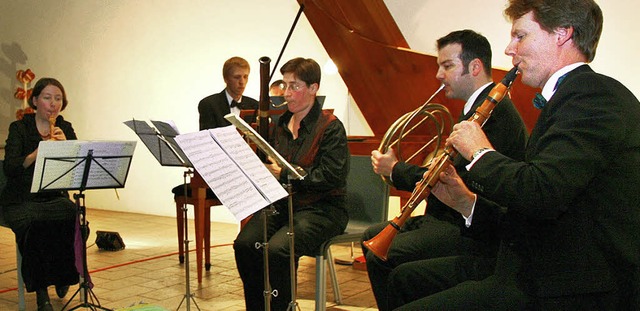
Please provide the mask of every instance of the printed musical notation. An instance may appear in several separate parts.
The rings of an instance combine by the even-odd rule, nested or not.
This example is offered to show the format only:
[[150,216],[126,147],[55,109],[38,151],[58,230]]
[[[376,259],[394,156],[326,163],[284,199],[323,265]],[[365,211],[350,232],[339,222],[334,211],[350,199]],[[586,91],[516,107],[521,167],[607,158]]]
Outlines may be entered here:
[[178,145],[186,155],[197,171],[220,200],[239,221],[268,205],[287,196],[287,192],[263,164],[255,153],[238,132],[234,126],[229,126],[180,135],[175,138]]
[[113,188],[123,188],[126,180],[136,144],[136,141],[86,141],[71,140],[67,141],[41,141],[38,148],[38,155],[35,165],[35,171],[31,189],[33,193],[45,190],[67,190]]

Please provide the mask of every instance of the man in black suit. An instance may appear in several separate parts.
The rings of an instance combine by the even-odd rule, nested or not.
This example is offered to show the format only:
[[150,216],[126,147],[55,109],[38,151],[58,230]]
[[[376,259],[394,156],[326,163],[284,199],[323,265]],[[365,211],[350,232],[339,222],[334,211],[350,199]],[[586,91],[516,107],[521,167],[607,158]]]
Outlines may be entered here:
[[258,108],[258,101],[252,98],[243,95],[247,83],[250,70],[250,65],[246,60],[240,57],[232,57],[225,62],[223,66],[223,76],[226,86],[224,90],[219,93],[208,96],[201,100],[198,105],[200,130],[208,129],[230,125],[230,122],[223,117],[232,112],[239,114],[242,109],[252,109],[254,110]]
[[[246,60],[240,57],[233,57],[224,62],[222,73],[227,87],[219,93],[208,96],[204,98],[200,101],[198,106],[199,116],[199,129],[203,130],[231,125],[232,124],[223,117],[232,112],[239,116],[241,109],[250,109],[257,110],[259,103],[254,99],[243,95],[247,83],[250,70],[250,65]],[[180,184],[171,189],[174,196],[184,196],[184,184]],[[215,198],[216,196],[210,188],[206,188],[206,198]],[[191,188],[187,186],[187,196],[192,197]],[[180,260],[182,262],[182,256]]]
[[[387,310],[388,278],[393,269],[402,264],[431,258],[444,257],[447,264],[457,265],[462,258],[458,256],[473,253],[487,260],[482,269],[473,278],[484,278],[493,272],[498,239],[483,244],[471,243],[460,236],[460,226],[464,219],[458,214],[432,196],[427,199],[427,214],[410,218],[396,236],[391,244],[387,262],[380,259],[363,247],[368,274],[378,307],[382,311]],[[466,101],[458,121],[469,119],[485,99],[494,85],[491,75],[491,45],[485,37],[471,30],[460,30],[452,32],[437,40],[438,55],[437,60],[439,67],[436,78],[444,84],[446,97]],[[484,127],[497,149],[513,158],[522,160],[528,133],[521,117],[509,98],[505,97],[496,107],[492,117],[487,121]],[[401,190],[412,191],[426,170],[425,168],[398,161],[392,148],[384,155],[376,150],[372,151],[372,164],[375,172],[390,177],[395,187]],[[385,222],[368,228],[362,239],[367,240],[378,234],[389,223]],[[456,168],[461,171],[469,162],[460,156],[453,161]]]
[[[630,91],[616,80],[594,72],[587,63],[593,60],[602,29],[603,17],[599,6],[592,0],[510,0],[505,14],[512,22],[512,39],[505,51],[520,69],[524,84],[542,88],[542,99],[537,102],[542,110],[527,146],[524,161],[514,160],[495,150],[479,126],[471,122],[458,123],[446,142],[471,162],[466,178],[471,186],[467,188],[451,167],[440,176],[440,182],[431,192],[463,215],[466,220],[465,230],[472,234],[495,228],[499,230],[502,240],[494,275],[480,282],[463,282],[452,288],[407,304],[398,310],[530,310],[640,310],[640,174],[640,103]],[[399,291],[416,286],[414,281],[398,280]],[[485,197],[500,205],[485,203]]]

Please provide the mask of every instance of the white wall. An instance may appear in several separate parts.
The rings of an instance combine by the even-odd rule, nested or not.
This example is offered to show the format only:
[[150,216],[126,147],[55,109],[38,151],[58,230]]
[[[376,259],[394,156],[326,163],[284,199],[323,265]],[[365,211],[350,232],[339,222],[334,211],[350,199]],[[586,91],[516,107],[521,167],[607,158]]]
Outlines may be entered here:
[[[122,122],[131,118],[142,119],[174,120],[183,133],[198,130],[197,102],[203,97],[223,89],[221,66],[229,56],[242,56],[250,62],[253,68],[246,94],[255,98],[259,96],[258,58],[269,55],[273,67],[298,9],[297,1],[291,0],[270,1],[258,0],[191,0],[187,1],[155,0],[128,1],[124,0],[38,0],[0,1],[0,45],[0,140],[4,141],[7,128],[21,102],[12,97],[17,85],[15,70],[31,68],[37,77],[51,76],[58,78],[66,87],[70,103],[63,115],[72,122],[81,140],[139,140]],[[502,54],[508,41],[510,26],[502,16],[505,0],[385,0],[412,49],[435,55],[434,43],[437,38],[453,30],[465,28],[475,29],[488,37],[494,48],[494,66],[506,69],[511,67],[510,59]],[[87,206],[94,208],[172,216],[176,214],[170,189],[182,181],[182,169],[160,166],[139,141],[126,187],[118,190],[119,201],[113,190],[87,190]],[[629,1],[600,1],[605,17],[604,33],[594,65],[595,69],[619,79],[636,93],[640,95],[640,81],[632,75],[640,71],[634,57],[640,43],[631,18],[640,5]],[[367,135],[369,131],[356,107],[350,104],[347,89],[338,75],[323,75],[320,93],[327,95],[326,107],[335,109],[337,115],[346,124],[350,135]],[[322,66],[329,58],[303,14],[279,65],[292,58],[300,56],[315,58]],[[214,209],[214,219],[233,222],[233,218],[223,207]]]
[[[1,1],[0,10],[4,15],[0,21],[0,42],[2,46],[0,74],[0,113],[3,143],[8,126],[21,102],[12,97],[17,84],[15,70],[31,68],[37,77],[54,76],[65,85],[70,103],[63,116],[72,122],[81,140],[139,140],[122,122],[132,118],[143,119],[174,120],[182,132],[198,131],[197,103],[200,99],[223,89],[222,64],[229,57],[237,55],[249,60],[253,70],[245,94],[257,99],[259,95],[259,57],[270,56],[273,69],[298,9],[296,1],[231,0],[203,1],[137,1],[115,0],[31,1]],[[125,189],[118,189],[119,201],[113,190],[92,190],[86,192],[88,207],[165,215],[175,215],[175,210],[170,188],[182,182],[183,169],[160,166],[143,144],[139,141]],[[278,66],[295,56],[315,58],[322,66],[329,58],[303,14]],[[320,93],[329,95],[325,107],[334,109],[342,120],[350,118],[347,109],[348,91],[338,74],[323,76]],[[216,219],[234,220],[224,208],[218,208],[221,213]]]
[[[509,41],[511,24],[507,22],[502,13],[508,1],[502,0],[425,0],[384,0],[412,49],[432,55],[436,55],[435,41],[451,31],[461,29],[472,29],[486,36],[492,45],[493,55],[493,66],[499,68],[508,70],[512,68],[511,58],[503,53]],[[604,25],[602,35],[594,62],[591,64],[594,70],[613,77],[625,84],[636,96],[640,96],[640,80],[637,75],[640,70],[640,64],[635,60],[640,49],[640,34],[637,30],[637,13],[640,9],[640,2],[634,1],[608,0],[608,1],[596,0],[603,12],[604,18]]]

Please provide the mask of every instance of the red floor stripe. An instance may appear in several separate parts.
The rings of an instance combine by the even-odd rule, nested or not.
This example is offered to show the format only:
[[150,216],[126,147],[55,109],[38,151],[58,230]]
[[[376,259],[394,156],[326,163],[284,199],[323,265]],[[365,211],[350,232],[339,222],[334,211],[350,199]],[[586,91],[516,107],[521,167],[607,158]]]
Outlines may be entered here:
[[[120,264],[99,268],[89,271],[90,274],[96,272],[104,271],[119,267],[125,266],[137,263],[145,262],[170,256],[178,255],[179,253],[178,251],[162,255],[136,260]],[[11,288],[0,290],[0,294],[12,291],[17,291],[17,287]],[[211,246],[211,248],[230,246],[234,244],[228,243],[226,244],[220,244]],[[194,252],[196,249],[192,249],[188,252]]]

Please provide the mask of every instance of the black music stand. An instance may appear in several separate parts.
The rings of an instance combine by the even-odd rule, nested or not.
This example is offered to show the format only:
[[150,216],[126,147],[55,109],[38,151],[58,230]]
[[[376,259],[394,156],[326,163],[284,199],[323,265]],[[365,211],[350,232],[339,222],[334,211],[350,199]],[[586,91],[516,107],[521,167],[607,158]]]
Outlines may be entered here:
[[185,198],[185,202],[182,207],[183,217],[184,254],[185,272],[185,293],[181,301],[176,310],[180,309],[182,303],[186,301],[186,310],[190,311],[191,304],[191,300],[199,311],[200,309],[190,289],[190,279],[189,242],[188,235],[189,231],[188,222],[188,206],[186,202],[188,195],[188,189],[187,176],[192,176],[195,172],[191,169],[193,166],[175,140],[178,132],[166,122],[156,121],[150,121],[156,126],[157,130],[149,126],[145,121],[135,120],[123,122],[132,129],[139,137],[152,154],[162,166],[176,166],[185,167],[186,169],[183,175],[183,194]]
[[151,121],[157,128],[150,127],[147,122],[133,119],[123,123],[131,128],[162,166],[192,167],[192,165],[175,141],[175,137],[179,134],[172,126],[165,122],[157,121]]
[[[294,239],[293,216],[293,198],[291,181],[304,179],[306,172],[300,167],[291,164],[287,161],[254,130],[245,122],[233,114],[229,114],[224,117],[229,121],[250,140],[253,141],[260,150],[273,159],[283,168],[283,172],[287,174],[287,178],[288,182],[286,188],[288,196],[289,230],[287,233],[289,237],[290,249],[290,262],[291,300],[286,310],[298,310],[299,306],[296,300],[297,284],[296,277],[295,258]],[[271,296],[277,296],[277,290],[272,290],[269,281],[268,246],[268,242],[266,230],[267,226],[267,217],[265,209],[264,222],[264,244],[256,243],[256,248],[263,247],[265,289],[263,293],[265,301],[265,310],[269,311]]]
[[[86,242],[88,231],[84,190],[92,189],[123,188],[127,178],[135,145],[135,142],[101,142],[69,141],[61,142],[48,141],[40,143],[38,155],[36,162],[36,173],[39,173],[32,186],[32,192],[36,186],[37,191],[56,190],[78,190],[73,196],[76,204],[82,242],[82,268],[79,272],[80,276],[79,287],[62,309],[64,311],[78,294],[80,298],[80,303],[69,310],[74,310],[80,308],[88,308],[92,310],[112,310],[101,306],[97,297],[92,290],[93,286],[90,280],[87,264]],[[70,149],[78,156],[48,156],[58,153],[60,145],[64,143],[68,145],[64,149]]]

